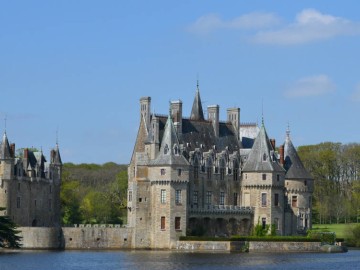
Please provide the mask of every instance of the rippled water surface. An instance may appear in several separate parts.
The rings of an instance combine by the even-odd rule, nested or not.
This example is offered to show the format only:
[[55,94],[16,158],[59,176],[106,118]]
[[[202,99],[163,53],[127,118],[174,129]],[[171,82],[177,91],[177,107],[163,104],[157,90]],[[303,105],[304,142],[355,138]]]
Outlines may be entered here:
[[174,251],[58,251],[54,252],[46,251],[24,251],[0,253],[0,270],[25,270],[29,269],[44,270],[76,269],[78,270],[99,269],[103,270],[114,269],[213,269],[323,269],[360,269],[360,250],[351,250],[347,253],[338,254],[318,253],[189,253],[182,253]]

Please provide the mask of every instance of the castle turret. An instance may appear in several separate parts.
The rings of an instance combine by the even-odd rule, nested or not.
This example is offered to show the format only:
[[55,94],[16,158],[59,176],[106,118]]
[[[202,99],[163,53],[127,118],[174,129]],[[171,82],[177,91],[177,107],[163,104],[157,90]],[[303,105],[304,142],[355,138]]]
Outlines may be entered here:
[[202,105],[201,101],[199,88],[199,84],[197,82],[197,87],[196,94],[194,100],[190,117],[191,120],[195,120],[202,121],[204,120],[204,117]]
[[4,132],[1,144],[0,151],[0,178],[5,179],[11,179],[13,178],[14,166],[14,160],[10,146],[7,136],[6,132]]
[[151,205],[152,212],[151,217],[152,221],[151,242],[152,247],[159,248],[175,248],[178,237],[186,235],[187,217],[187,200],[189,177],[189,163],[180,152],[179,143],[176,130],[171,117],[170,113],[165,126],[164,133],[158,157],[150,163],[149,175],[150,177],[152,198]]
[[274,150],[267,135],[264,123],[262,123],[259,133],[254,142],[254,144],[244,165],[243,170],[243,189],[242,193],[244,206],[251,206],[255,208],[254,221],[260,223],[265,228],[266,225],[274,225],[277,234],[282,235],[284,234],[284,181],[285,170],[280,165],[275,157]]
[[292,226],[289,226],[289,230],[287,234],[305,233],[307,229],[311,228],[311,217],[313,185],[313,179],[302,163],[294,146],[290,138],[290,131],[288,128],[284,148],[284,167],[286,171],[285,180],[286,194],[291,211],[288,217]]

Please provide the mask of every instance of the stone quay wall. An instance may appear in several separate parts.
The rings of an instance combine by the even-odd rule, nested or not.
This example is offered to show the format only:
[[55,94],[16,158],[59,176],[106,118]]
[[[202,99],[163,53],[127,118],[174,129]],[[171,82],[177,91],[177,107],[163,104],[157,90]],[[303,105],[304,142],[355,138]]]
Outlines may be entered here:
[[74,227],[19,227],[20,232],[22,248],[29,249],[127,249],[131,248],[132,236],[132,229],[124,227],[108,225],[81,225]]
[[247,249],[251,252],[321,252],[321,242],[267,242],[253,241],[249,242],[241,241],[178,241],[176,249],[180,250],[191,251],[218,251],[222,252],[231,251],[243,251]]

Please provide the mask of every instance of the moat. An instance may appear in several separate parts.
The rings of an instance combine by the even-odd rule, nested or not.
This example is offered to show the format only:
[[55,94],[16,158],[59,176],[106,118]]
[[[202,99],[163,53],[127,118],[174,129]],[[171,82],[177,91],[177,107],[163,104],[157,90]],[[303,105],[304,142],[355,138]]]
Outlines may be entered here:
[[358,269],[360,262],[360,250],[351,250],[347,253],[336,254],[320,253],[191,253],[171,251],[51,251],[30,251],[23,250],[19,251],[0,253],[0,270],[28,270],[28,269],[47,270],[74,269],[79,270],[100,269],[104,270],[111,269],[207,269],[290,269],[294,270],[299,269]]

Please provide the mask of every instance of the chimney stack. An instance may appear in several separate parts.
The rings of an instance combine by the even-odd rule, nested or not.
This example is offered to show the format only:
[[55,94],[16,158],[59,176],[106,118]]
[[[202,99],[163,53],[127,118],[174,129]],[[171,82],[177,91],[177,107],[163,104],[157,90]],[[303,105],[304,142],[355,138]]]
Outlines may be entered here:
[[218,137],[219,137],[219,105],[211,105],[209,106],[208,107],[208,120],[211,121],[214,129],[215,136]]
[[171,116],[173,120],[174,125],[178,135],[182,133],[182,101],[180,100],[176,100],[178,101],[172,101],[171,104]]
[[10,149],[11,153],[10,154],[13,159],[15,156],[15,143],[13,143],[10,145]]
[[283,167],[284,165],[284,145],[280,145],[279,149],[280,155],[280,163]]

